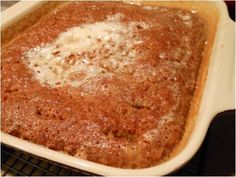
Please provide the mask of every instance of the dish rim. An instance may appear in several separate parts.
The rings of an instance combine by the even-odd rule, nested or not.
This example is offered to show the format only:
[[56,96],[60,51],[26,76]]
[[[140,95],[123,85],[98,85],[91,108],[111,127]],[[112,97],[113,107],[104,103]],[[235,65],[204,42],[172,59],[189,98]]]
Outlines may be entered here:
[[[215,35],[215,40],[210,59],[208,74],[203,93],[201,103],[199,109],[199,113],[196,117],[197,120],[193,130],[192,134],[189,138],[188,142],[182,151],[174,157],[161,164],[152,167],[140,169],[125,169],[108,166],[70,156],[47,148],[21,139],[5,133],[1,131],[1,142],[16,148],[41,157],[67,165],[86,171],[98,174],[109,175],[148,175],[162,175],[170,173],[186,163],[190,159],[200,146],[204,138],[210,123],[216,114],[224,110],[235,108],[233,97],[234,99],[234,77],[232,77],[230,72],[234,70],[234,61],[229,59],[226,63],[222,61],[217,63],[215,58],[221,58],[218,50],[228,52],[229,58],[233,58],[232,43],[227,43],[228,39],[230,42],[230,34],[225,40],[223,37],[232,30],[234,30],[234,23],[228,17],[226,6],[223,1],[218,5],[220,18],[218,23],[217,32]],[[20,2],[13,6],[12,8],[8,9],[2,13],[2,21],[1,28],[5,27],[10,24],[12,20],[21,17],[32,9],[42,4],[39,0],[34,2],[28,2],[29,4],[25,6],[25,2]],[[223,73],[227,73],[225,77],[221,77],[215,72],[219,72],[219,68],[222,62],[224,66]],[[22,4],[24,8],[14,13],[13,17],[8,15],[15,9],[18,9]],[[221,82],[225,83],[227,87],[220,86],[215,82]],[[222,31],[222,29],[225,25],[230,27]],[[209,105],[203,108],[203,103],[208,103]],[[217,99],[213,99],[217,95],[221,97]],[[214,101],[207,101],[211,97]],[[221,105],[216,103],[221,100]],[[207,116],[207,119],[200,118]],[[212,108],[210,112],[207,108]],[[219,88],[214,89],[215,85]],[[200,130],[200,134],[196,133]],[[226,71],[230,68],[230,71]],[[213,81],[215,77],[216,81]]]

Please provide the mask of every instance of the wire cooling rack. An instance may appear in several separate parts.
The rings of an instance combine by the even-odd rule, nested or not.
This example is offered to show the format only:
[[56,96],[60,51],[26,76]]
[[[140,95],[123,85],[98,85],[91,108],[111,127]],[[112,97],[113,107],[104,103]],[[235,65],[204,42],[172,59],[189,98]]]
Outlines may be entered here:
[[[59,164],[40,158],[6,146],[1,144],[1,176],[91,176],[95,174],[93,174],[81,171]],[[226,173],[222,171],[222,165],[217,168],[210,169],[215,173],[206,172],[211,168],[207,167],[206,156],[209,157],[208,153],[212,151],[212,148],[208,148],[212,142],[208,140],[209,135],[205,140],[202,146],[196,155],[192,159],[189,163],[188,163],[181,169],[174,173],[169,174],[175,176],[183,176],[206,175],[229,175],[228,170],[235,177],[235,161],[228,163],[224,163],[224,167],[229,167]],[[1,1],[1,11],[7,8],[18,1]],[[229,1],[226,2],[231,13],[230,14],[233,20],[235,20],[235,12],[234,14],[235,5]],[[227,136],[229,140],[218,145],[226,144],[231,141],[235,143],[235,138],[226,131],[230,130],[228,124],[227,129],[223,128],[225,135],[230,135],[231,139]],[[235,127],[232,128],[232,125],[235,125],[235,109],[231,115],[231,120],[227,123],[231,125],[231,130],[233,130],[233,134],[235,131]],[[221,152],[226,152],[234,157],[235,157],[235,146],[232,146],[234,150],[227,148],[218,148],[223,150]],[[215,141],[214,137],[209,139]],[[211,165],[215,161],[210,161]],[[216,173],[216,171],[221,171],[220,173]],[[216,154],[219,156],[221,153]],[[221,122],[219,125],[223,124]]]
[[[199,176],[206,175],[235,176],[235,114],[235,110],[229,112],[221,113],[212,123],[210,127],[206,137],[200,148],[194,157],[183,167],[174,173],[170,174],[172,176],[193,176],[197,175]],[[16,149],[14,149],[2,144],[1,147],[1,176],[89,176],[96,176],[93,174],[89,173],[60,164],[38,157],[29,154]]]
[[[89,176],[95,175],[93,174],[82,171],[59,164],[31,155],[16,149],[14,149],[2,144],[1,148],[1,176]],[[189,163],[182,169],[170,175],[194,175],[199,174],[199,170],[201,169],[201,152],[200,152],[202,148],[200,150],[195,156],[190,163]]]
[[[172,176],[193,176],[197,175],[199,176],[203,175],[226,176],[235,176],[235,114],[235,110],[229,112],[221,113],[212,123],[210,127],[207,135],[202,145],[194,157],[183,167],[174,173],[170,174]],[[94,174],[89,173],[82,171],[46,160],[29,154],[16,149],[14,149],[2,144],[1,147],[1,176],[89,176],[94,176]]]
[[46,160],[26,153],[6,146],[5,145],[1,145],[1,176],[86,176],[90,175],[91,176],[92,174],[81,171],[76,170],[69,167]]

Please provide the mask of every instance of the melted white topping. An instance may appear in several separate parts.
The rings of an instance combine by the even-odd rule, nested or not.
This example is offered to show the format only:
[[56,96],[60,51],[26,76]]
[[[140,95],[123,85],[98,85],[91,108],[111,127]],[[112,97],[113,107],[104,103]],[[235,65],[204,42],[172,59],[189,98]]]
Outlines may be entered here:
[[197,9],[194,8],[190,11],[194,14],[197,13]]
[[168,123],[173,122],[175,116],[173,112],[169,112],[169,113],[161,117],[159,122],[156,128],[146,131],[142,136],[142,139],[149,142],[152,142],[160,138],[161,138],[164,129],[163,128],[169,125],[168,124]]
[[143,6],[143,9],[148,10],[156,10],[160,8],[157,6]]
[[149,28],[148,24],[141,22],[133,22],[126,24],[121,21],[124,15],[119,13],[108,17],[105,21],[88,24],[83,24],[79,26],[68,29],[67,31],[60,34],[53,43],[38,46],[28,51],[25,55],[27,61],[28,67],[34,71],[36,79],[40,81],[40,83],[44,85],[46,84],[52,87],[56,87],[68,85],[75,87],[77,87],[89,81],[94,81],[102,77],[110,77],[115,72],[122,72],[126,66],[134,62],[137,55],[134,46],[143,42],[136,34],[137,27],[140,26],[144,29]]
[[187,26],[188,27],[192,27],[192,19],[190,15],[184,15],[180,14],[179,16],[182,20],[186,27]]

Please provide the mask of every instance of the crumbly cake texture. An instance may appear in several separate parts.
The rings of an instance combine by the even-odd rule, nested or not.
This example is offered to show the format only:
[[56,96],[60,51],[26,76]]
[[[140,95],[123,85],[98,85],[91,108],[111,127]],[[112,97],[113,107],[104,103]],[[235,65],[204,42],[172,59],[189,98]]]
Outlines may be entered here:
[[2,108],[1,129],[5,132],[37,144],[87,160],[115,167],[130,168],[143,168],[155,165],[167,159],[169,155],[181,139],[196,84],[198,72],[203,56],[206,40],[206,26],[204,21],[193,11],[182,10],[173,8],[140,6],[116,2],[75,2],[66,4],[47,15],[43,19],[20,35],[12,42],[2,48]]

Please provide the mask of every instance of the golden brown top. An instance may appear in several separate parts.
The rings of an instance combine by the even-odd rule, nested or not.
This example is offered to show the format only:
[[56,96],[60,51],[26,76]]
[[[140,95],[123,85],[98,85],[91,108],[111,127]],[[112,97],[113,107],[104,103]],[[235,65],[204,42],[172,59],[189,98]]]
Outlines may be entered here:
[[6,132],[35,143],[85,159],[112,166],[127,168],[140,168],[152,166],[164,160],[180,140],[184,131],[184,127],[202,58],[206,36],[206,27],[204,23],[194,12],[166,7],[146,7],[114,2],[80,2],[66,4],[47,15],[35,25],[28,29],[11,43],[2,49],[2,120],[1,129]]

